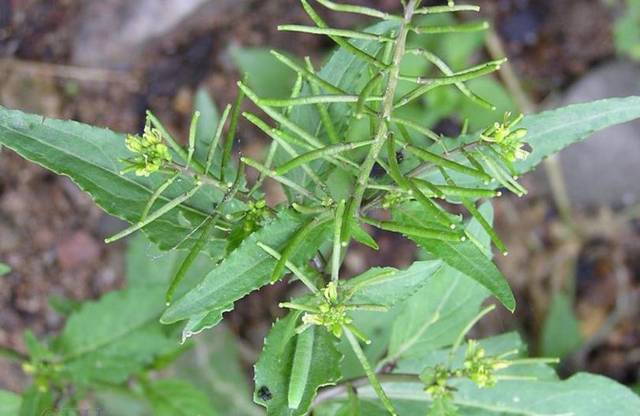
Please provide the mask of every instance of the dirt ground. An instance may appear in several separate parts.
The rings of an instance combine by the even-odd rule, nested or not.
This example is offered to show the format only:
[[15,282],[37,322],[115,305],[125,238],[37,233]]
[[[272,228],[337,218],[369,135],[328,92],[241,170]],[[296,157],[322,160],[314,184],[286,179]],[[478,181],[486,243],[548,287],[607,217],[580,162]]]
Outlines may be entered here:
[[[294,0],[247,0],[234,3],[222,18],[209,6],[153,41],[121,67],[92,72],[75,63],[80,35],[92,13],[84,11],[90,2],[76,1],[0,0],[0,104],[53,117],[70,118],[128,132],[139,130],[144,120],[144,111],[149,107],[175,131],[184,131],[196,88],[205,87],[220,106],[233,100],[235,81],[239,76],[228,55],[228,45],[270,46],[299,55],[325,52],[331,45],[319,37],[301,36],[295,44],[274,28],[281,22],[305,22],[302,10]],[[614,212],[606,207],[572,214],[578,233],[561,219],[551,198],[532,182],[530,195],[522,199],[504,197],[497,205],[498,226],[511,248],[510,256],[498,260],[516,290],[520,307],[516,315],[498,314],[482,323],[480,330],[484,335],[511,328],[523,330],[535,347],[553,293],[573,284],[577,287],[576,311],[588,344],[568,362],[566,372],[582,369],[602,373],[629,384],[637,383],[640,376],[640,314],[637,295],[640,287],[640,222],[637,211]],[[14,270],[0,281],[0,344],[24,350],[21,334],[27,327],[39,335],[51,335],[59,329],[63,319],[49,305],[51,295],[80,300],[95,298],[122,285],[123,244],[104,246],[102,239],[120,227],[120,222],[105,215],[66,178],[57,177],[5,150],[0,153],[0,258]],[[482,0],[483,12],[494,21],[516,68],[532,97],[539,101],[562,90],[595,65],[613,56],[612,25],[614,12],[598,0]],[[255,346],[277,312],[277,300],[286,297],[286,287],[277,285],[243,299],[229,318],[232,329]],[[407,264],[415,254],[411,246],[380,257],[358,246],[346,261],[353,273],[375,263]],[[21,381],[18,370],[0,363],[0,388],[19,389]],[[244,148],[263,146],[256,131],[242,125],[241,142]],[[398,3],[394,0],[360,1],[390,10]],[[358,23],[354,17],[326,17],[337,25]],[[381,246],[397,246],[398,242],[383,234]],[[118,1],[100,3],[103,8]]]

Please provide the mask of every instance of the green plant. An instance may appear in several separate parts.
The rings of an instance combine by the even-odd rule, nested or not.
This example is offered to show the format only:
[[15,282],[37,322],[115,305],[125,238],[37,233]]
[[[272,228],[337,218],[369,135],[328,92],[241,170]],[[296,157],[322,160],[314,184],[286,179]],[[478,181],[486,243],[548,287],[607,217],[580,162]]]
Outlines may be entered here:
[[[156,380],[156,370],[165,368],[190,345],[192,336],[217,325],[237,300],[252,291],[288,276],[308,291],[279,306],[290,311],[273,325],[255,367],[254,399],[272,415],[333,415],[574,414],[578,415],[637,414],[640,400],[628,389],[602,377],[581,373],[561,382],[548,364],[555,360],[528,358],[519,337],[512,333],[478,341],[465,339],[473,325],[496,306],[481,307],[490,294],[512,312],[517,305],[506,281],[492,261],[491,244],[506,255],[506,248],[492,227],[491,198],[499,196],[502,188],[523,196],[526,192],[516,179],[554,153],[600,129],[640,117],[640,97],[603,100],[523,117],[507,115],[472,134],[465,127],[457,138],[440,137],[421,121],[428,116],[406,108],[432,91],[453,87],[471,102],[489,109],[494,107],[465,84],[500,69],[503,59],[463,69],[452,68],[430,50],[406,46],[423,36],[484,30],[486,23],[442,23],[441,14],[478,10],[476,6],[456,5],[421,7],[419,0],[403,1],[403,16],[363,7],[316,0],[333,11],[362,14],[382,21],[362,31],[330,28],[306,0],[301,1],[315,26],[283,25],[279,29],[329,36],[340,47],[321,69],[275,52],[274,57],[294,71],[291,97],[262,98],[245,82],[240,82],[236,103],[225,108],[219,120],[211,100],[199,93],[186,147],[182,147],[150,112],[143,136],[128,136],[70,121],[50,120],[12,110],[0,109],[0,144],[60,174],[68,175],[106,211],[130,222],[131,226],[106,241],[111,242],[142,230],[174,266],[170,268],[150,262],[128,274],[160,266],[160,276],[135,277],[124,291],[110,294],[73,312],[60,336],[44,345],[27,333],[28,356],[14,355],[34,377],[34,385],[21,397],[3,392],[0,403],[23,414],[39,414],[44,408],[74,408],[85,398],[114,391],[149,398],[156,414],[213,414],[215,406],[200,389],[182,381]],[[371,228],[402,234],[423,249],[426,257],[402,271],[391,267],[375,268],[351,279],[341,278],[341,266],[351,240],[379,249]],[[241,116],[273,139],[263,161],[231,157],[238,124]],[[276,206],[266,206],[262,185],[267,178],[282,184],[287,200]],[[420,59],[432,65],[428,73],[408,74],[401,69],[405,59]],[[261,109],[262,117],[240,109],[246,99]],[[244,175],[246,167],[258,171],[258,181],[249,184]],[[255,414],[255,407],[233,403],[239,414]],[[458,214],[453,205],[463,206],[470,219]],[[182,347],[177,342],[177,325],[182,325]],[[384,174],[371,174],[377,164]]]
[[622,16],[615,22],[614,33],[615,45],[619,54],[626,56],[634,60],[640,60],[640,1],[636,0],[626,0],[626,8]]

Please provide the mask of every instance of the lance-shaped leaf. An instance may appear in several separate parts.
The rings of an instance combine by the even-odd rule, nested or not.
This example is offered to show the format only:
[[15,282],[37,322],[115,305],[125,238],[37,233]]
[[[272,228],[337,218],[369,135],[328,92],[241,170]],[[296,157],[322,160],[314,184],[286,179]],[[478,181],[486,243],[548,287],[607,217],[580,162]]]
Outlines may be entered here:
[[214,416],[217,414],[210,405],[207,395],[189,383],[185,381],[177,379],[166,379],[157,381],[145,386],[144,391],[147,398],[150,402],[156,416]]
[[[460,271],[446,264],[442,264],[427,283],[414,294],[402,307],[393,325],[387,356],[382,361],[386,363],[393,362],[409,357],[423,355],[430,351],[450,345],[455,339],[461,330],[477,313],[481,304],[486,298],[488,294],[487,290]],[[481,245],[488,248],[490,239],[483,231],[480,224],[474,218],[467,227],[467,232],[475,236]],[[490,224],[494,215],[490,204],[486,204],[478,209]]]
[[54,405],[52,392],[50,390],[42,391],[34,384],[29,387],[23,394],[19,411],[10,415],[13,416],[17,415],[21,416],[40,416],[54,410]]
[[63,372],[77,382],[84,383],[95,381],[118,383],[125,381],[129,375],[140,370],[157,356],[175,347],[175,341],[167,336],[163,327],[157,321],[162,309],[164,286],[158,285],[125,290],[108,294],[98,301],[85,303],[80,310],[69,318],[62,333],[54,344],[54,351],[62,356]]
[[[601,376],[579,373],[566,380],[532,380],[500,381],[496,387],[481,389],[468,380],[456,380],[451,383],[455,391],[452,401],[459,409],[459,414],[502,415],[553,415],[598,416],[602,415],[621,416],[636,415],[640,406],[640,397],[624,386],[614,381]],[[384,387],[401,415],[425,414],[432,403],[430,396],[424,392],[424,386],[420,383],[388,383]],[[359,397],[364,401],[376,400],[375,394],[371,388],[367,387],[358,390]]]
[[[147,178],[130,174],[120,175],[123,165],[120,160],[132,156],[125,146],[125,136],[111,131],[72,121],[55,120],[0,107],[0,143],[32,161],[56,173],[68,176],[93,198],[97,204],[110,214],[134,223],[138,221],[149,199],[167,176],[162,174],[154,174]],[[172,248],[182,243],[183,249],[188,247],[196,240],[189,233],[208,216],[210,208],[224,196],[221,191],[208,187],[144,228],[147,235],[164,249]],[[191,189],[193,181],[184,177],[184,180],[176,181],[157,201],[152,211]],[[216,256],[220,255],[225,243],[221,238],[214,238],[207,247],[209,254]],[[241,203],[235,201],[229,206],[229,212],[243,208]]]
[[[544,159],[557,153],[569,145],[586,139],[595,132],[617,124],[624,123],[640,117],[640,97],[636,96],[622,98],[614,98],[573,105],[532,115],[527,115],[517,127],[527,129],[527,135],[523,140],[533,148],[531,154],[524,160],[513,163],[518,174],[523,174],[533,169]],[[454,140],[442,140],[449,152],[456,150],[462,143],[472,143],[480,140],[479,133]],[[458,185],[480,187],[483,182],[454,172],[448,172]],[[433,182],[442,183],[442,179],[436,169],[428,169],[421,173],[420,177]],[[442,145],[432,145],[429,150],[435,153],[443,153]],[[463,162],[465,157],[461,156],[456,161]],[[500,186],[493,181],[492,186]]]
[[[418,237],[409,235],[418,245],[456,270],[475,280],[490,291],[508,309],[512,311],[515,309],[515,299],[506,280],[489,257],[470,240],[460,241],[447,241]],[[402,209],[393,210],[397,220],[406,224],[420,226],[425,221],[424,216],[420,214],[420,208],[416,210],[407,208],[405,204]]]
[[[196,327],[200,330],[216,324],[222,317],[222,313],[232,309],[234,302],[256,289],[270,282],[271,273],[277,261],[256,243],[260,242],[280,252],[292,235],[305,223],[305,218],[290,211],[283,211],[273,220],[257,232],[252,234],[217,267],[212,270],[198,285],[181,298],[177,300],[166,310],[161,319],[162,323],[171,323],[192,318],[191,327]],[[301,264],[310,259],[325,240],[327,227],[317,227],[308,237],[289,260],[296,264]],[[204,319],[207,325],[199,324]],[[185,332],[186,336],[192,335]]]
[[355,293],[351,301],[355,304],[369,304],[390,307],[404,300],[418,291],[434,274],[443,265],[439,260],[425,261],[414,262],[407,270],[399,270],[391,267],[381,268],[371,268],[366,272],[347,281],[342,286],[344,293]]
[[239,345],[234,336],[224,325],[220,325],[214,329],[203,334],[193,340],[194,346],[180,358],[175,367],[178,376],[190,381],[201,390],[207,394],[210,402],[216,410],[223,411],[225,416],[259,416],[263,414],[259,406],[253,403],[248,381],[246,374],[241,364],[239,354]]
[[[342,356],[335,347],[336,338],[321,327],[309,327],[305,332],[310,331],[305,336],[312,339],[308,342],[299,342],[295,330],[300,313],[295,312],[276,322],[265,340],[264,348],[255,367],[255,387],[254,400],[267,408],[267,415],[290,416],[305,415],[319,387],[334,384],[340,379],[340,363]],[[292,374],[295,358],[303,356],[296,348],[305,348],[306,358],[302,364],[308,364],[306,372],[298,371]],[[289,408],[291,393],[298,402],[298,406],[294,408]]]

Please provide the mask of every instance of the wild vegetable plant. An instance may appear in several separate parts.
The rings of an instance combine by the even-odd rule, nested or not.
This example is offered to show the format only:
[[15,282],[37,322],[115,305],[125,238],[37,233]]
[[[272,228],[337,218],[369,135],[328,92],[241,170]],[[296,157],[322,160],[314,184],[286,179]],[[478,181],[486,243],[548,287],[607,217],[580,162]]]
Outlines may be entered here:
[[[110,243],[140,231],[169,255],[183,250],[170,277],[115,293],[73,312],[61,336],[45,346],[29,336],[29,357],[20,357],[36,382],[23,398],[12,398],[19,409],[74,403],[107,387],[143,391],[158,414],[214,414],[203,393],[154,379],[153,371],[172,361],[182,351],[173,330],[182,325],[181,341],[189,346],[190,338],[219,324],[235,302],[256,289],[283,279],[305,288],[305,292],[279,305],[285,316],[274,323],[255,366],[254,400],[270,415],[383,415],[526,414],[639,415],[640,400],[623,386],[601,377],[581,373],[561,382],[548,365],[554,359],[526,358],[526,350],[515,333],[478,341],[466,338],[473,325],[497,305],[481,306],[490,294],[511,312],[517,305],[508,284],[491,259],[493,251],[506,255],[507,248],[493,228],[490,200],[504,193],[527,194],[517,178],[556,152],[597,130],[640,117],[640,97],[612,99],[567,107],[535,115],[497,114],[493,123],[473,133],[464,127],[456,138],[437,134],[422,122],[424,115],[406,110],[410,104],[439,89],[452,88],[480,107],[492,109],[491,98],[478,96],[465,83],[498,71],[505,59],[454,69],[430,50],[408,46],[410,38],[486,30],[487,22],[439,23],[439,15],[479,11],[474,5],[422,6],[420,0],[403,0],[401,15],[327,0],[300,0],[313,25],[281,25],[280,30],[328,37],[340,47],[323,67],[274,52],[275,57],[291,70],[295,82],[289,98],[258,96],[249,79],[239,82],[236,102],[225,107],[220,119],[208,98],[199,94],[185,147],[149,112],[143,133],[123,135],[70,121],[52,120],[7,109],[0,110],[0,143],[50,170],[69,176],[109,213],[131,222],[131,226],[106,240]],[[415,242],[426,255],[403,271],[392,267],[373,268],[351,279],[344,278],[343,261],[354,240],[378,251],[377,230],[396,233]],[[261,160],[233,154],[240,120],[252,124],[272,141]],[[364,15],[378,22],[363,30],[331,28],[315,10],[317,5],[335,12]],[[268,179],[281,184],[287,201],[271,207],[265,201],[264,183]],[[407,57],[422,59],[430,65],[424,74],[402,72]],[[218,408],[219,414],[254,414],[254,407]],[[250,182],[245,175],[247,168],[256,171],[258,180]]]

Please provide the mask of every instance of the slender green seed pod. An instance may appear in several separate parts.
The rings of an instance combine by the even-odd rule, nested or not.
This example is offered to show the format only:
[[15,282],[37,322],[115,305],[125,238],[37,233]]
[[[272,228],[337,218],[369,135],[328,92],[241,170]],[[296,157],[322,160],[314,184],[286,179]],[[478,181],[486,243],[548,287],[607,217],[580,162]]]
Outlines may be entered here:
[[[440,71],[446,75],[451,75],[454,73],[446,63],[434,54],[421,48],[416,48],[414,49],[408,49],[406,54],[412,54],[423,57],[436,66]],[[494,111],[496,107],[488,101],[472,92],[464,83],[460,82],[455,84],[462,94],[472,101],[484,108]]]
[[415,9],[414,14],[424,14],[438,14],[454,12],[465,12],[463,11],[480,12],[480,6],[470,5],[447,5],[443,6],[432,6]]
[[462,33],[482,31],[486,30],[490,27],[488,22],[484,21],[479,22],[472,22],[459,24],[447,25],[421,26],[414,27],[411,29],[414,33],[419,34],[437,34],[458,33]]
[[370,102],[370,96],[374,89],[378,84],[381,80],[384,73],[383,71],[380,71],[370,79],[365,86],[361,92],[358,98],[356,106],[356,117],[359,118],[363,117],[365,104],[369,99]]
[[[294,99],[299,97],[302,90],[303,84],[303,78],[302,74],[298,73],[296,77],[296,80],[292,88],[290,98]],[[288,106],[284,111],[284,115],[288,117],[293,109],[295,107],[293,106]],[[318,95],[320,94],[315,94]]]
[[377,18],[384,20],[402,20],[402,16],[394,15],[371,8],[363,6],[339,3],[334,2],[329,0],[317,0],[320,4],[332,11],[359,14]]
[[[284,99],[268,99],[260,98],[258,104],[262,106],[273,107],[292,107],[304,105],[324,104],[343,103],[355,103],[359,101],[359,96],[353,95],[347,95],[327,94],[329,95],[307,96]],[[381,101],[383,97],[367,97],[365,100],[369,102],[374,101]]]
[[342,246],[341,235],[342,224],[344,220],[344,216],[346,205],[346,200],[342,199],[338,204],[336,210],[334,228],[334,236],[332,257],[331,280],[337,282],[339,278],[339,273],[341,261]]
[[328,82],[321,78],[313,71],[304,68],[288,57],[276,51],[271,50],[271,54],[284,64],[296,72],[303,75],[309,82],[318,86],[319,87],[324,89],[328,92],[341,95],[350,95],[346,91]]
[[404,176],[400,170],[395,155],[395,147],[394,136],[392,133],[387,140],[387,149],[389,164],[389,174],[392,178],[399,186],[407,191],[414,196],[427,212],[438,220],[451,228],[455,228],[455,225],[443,211],[432,201],[422,193],[420,189],[410,180],[404,177]]
[[352,231],[351,227],[352,221],[354,221],[357,214],[357,207],[356,207],[353,199],[349,199],[346,204],[345,209],[343,216],[341,229],[340,233],[341,247],[347,247],[351,239],[352,235]]
[[464,235],[450,230],[436,229],[432,229],[416,226],[406,226],[396,222],[388,221],[380,221],[367,217],[361,217],[362,221],[375,227],[387,231],[401,233],[408,236],[423,238],[443,240],[444,241],[462,241],[466,239]]
[[482,152],[479,152],[479,154],[485,163],[489,172],[499,183],[510,191],[519,196],[523,196],[527,193],[526,189],[516,182],[508,173],[504,172],[500,166],[493,160]]
[[197,124],[200,117],[200,111],[195,111],[192,118],[189,131],[188,142],[188,153],[186,165],[187,169],[190,166],[193,156],[195,149],[195,139],[197,131]]
[[303,166],[308,163],[317,159],[366,146],[372,144],[374,140],[367,140],[365,141],[331,145],[305,153],[289,161],[275,169],[276,174],[283,175],[300,166]]
[[469,128],[469,118],[465,118],[461,129],[460,136],[464,136],[468,134]]
[[[257,105],[274,120],[279,123],[284,127],[300,137],[310,145],[312,149],[317,149],[323,147],[324,143],[320,139],[309,133],[291,121],[281,113],[278,112],[269,107],[258,105],[259,99],[244,83],[238,83],[238,86],[243,90],[247,97]],[[348,159],[336,155],[335,158],[341,162],[350,165],[355,168],[359,169],[360,166],[356,163]]]
[[231,105],[228,104],[225,108],[219,121],[217,127],[215,134],[211,142],[208,150],[207,155],[205,170],[205,176],[209,173],[214,156],[216,150],[217,150],[223,131],[224,125],[225,125],[231,109]]
[[289,31],[312,34],[326,35],[332,37],[340,37],[344,38],[368,40],[383,42],[389,42],[394,39],[381,35],[361,31],[349,30],[326,27],[326,28],[321,27],[287,24],[289,25],[278,25],[278,31]]
[[[339,46],[349,52],[368,63],[380,68],[386,68],[387,66],[368,53],[358,48],[346,40],[338,36],[328,35]],[[329,28],[326,23],[311,6],[307,0],[301,0],[302,6],[313,22],[320,28]]]
[[225,181],[225,167],[230,163],[234,140],[236,136],[237,132],[239,117],[241,110],[241,106],[244,99],[244,93],[242,89],[239,89],[231,111],[231,116],[229,129],[225,140],[221,162],[220,171],[220,177],[223,182]]
[[294,202],[292,204],[292,208],[298,212],[305,215],[313,215],[322,213],[327,211],[328,209],[327,207],[323,206],[316,206],[310,207]]
[[395,106],[396,109],[409,103],[422,96],[433,89],[443,86],[455,84],[455,85],[484,76],[493,72],[497,71],[506,60],[492,61],[457,73],[453,73],[441,78],[402,77],[404,79],[419,84],[424,84],[411,91],[399,99]]
[[[469,212],[479,223],[500,251],[505,255],[508,253],[505,245],[499,237],[491,225],[489,224],[476,207],[474,202],[465,197],[461,197],[461,201],[463,205]],[[455,187],[455,183],[443,168],[439,168],[441,173],[445,180],[450,186]]]
[[[338,143],[340,141],[336,131],[336,129],[331,119],[327,106],[322,104],[317,104],[317,108],[319,113],[321,122],[329,139],[330,142],[334,144]],[[309,57],[305,57],[305,61],[307,69],[309,72],[315,75],[315,70]],[[313,82],[309,82],[310,87],[314,95],[320,95],[320,89],[318,85]]]
[[[290,270],[312,293],[318,293],[319,291],[311,279],[307,276],[296,266],[288,261],[285,264],[286,268]],[[255,243],[268,254],[273,257],[277,260],[280,260],[281,256],[278,252],[271,247],[267,245],[260,242]]]
[[313,194],[306,189],[295,182],[287,178],[280,175],[274,170],[266,168],[265,166],[254,160],[246,157],[241,157],[241,162],[255,169],[260,173],[265,175],[284,185],[289,187],[303,196],[314,200],[321,203],[321,200]]
[[116,234],[109,238],[105,239],[105,243],[112,243],[129,235],[154,221],[178,206],[182,203],[189,199],[202,187],[203,183],[198,181],[192,189],[180,196],[172,200],[151,214],[144,220],[139,222]]
[[323,223],[329,220],[330,216],[325,214],[320,216],[315,217],[302,226],[291,238],[282,252],[280,257],[275,266],[271,276],[271,281],[274,282],[278,280],[282,275],[286,266],[286,262],[295,255],[296,250],[300,244],[309,234],[313,230]]
[[424,161],[432,163],[437,166],[453,170],[471,176],[476,177],[482,180],[490,180],[492,179],[483,172],[444,158],[436,154],[420,148],[407,144],[406,149],[413,154]]
[[[252,113],[243,113],[244,117],[270,137],[284,147],[288,144],[298,146],[308,150],[316,150],[317,148],[302,140],[297,137],[282,130],[271,127]],[[359,171],[358,166],[356,163],[344,158],[335,155],[333,156],[328,156],[324,159],[330,163],[356,175]]]
[[170,176],[167,180],[160,185],[152,195],[145,207],[140,218],[140,222],[145,220],[150,210],[155,202],[168,187],[180,176],[180,172],[176,172]]
[[411,178],[410,180],[420,187],[425,188],[429,191],[436,197],[443,199],[445,197],[445,193],[444,192],[441,188],[436,186],[430,182],[426,180],[418,178]]
[[219,212],[214,215],[207,217],[203,226],[200,236],[192,247],[187,256],[183,261],[175,275],[172,278],[165,296],[166,306],[170,305],[173,301],[173,297],[179,285],[185,277],[187,272],[191,267],[205,245],[212,230],[216,220],[220,214]]
[[391,117],[391,122],[395,123],[396,125],[400,125],[408,127],[423,135],[437,143],[441,142],[441,139],[435,132],[412,121],[397,117]]

